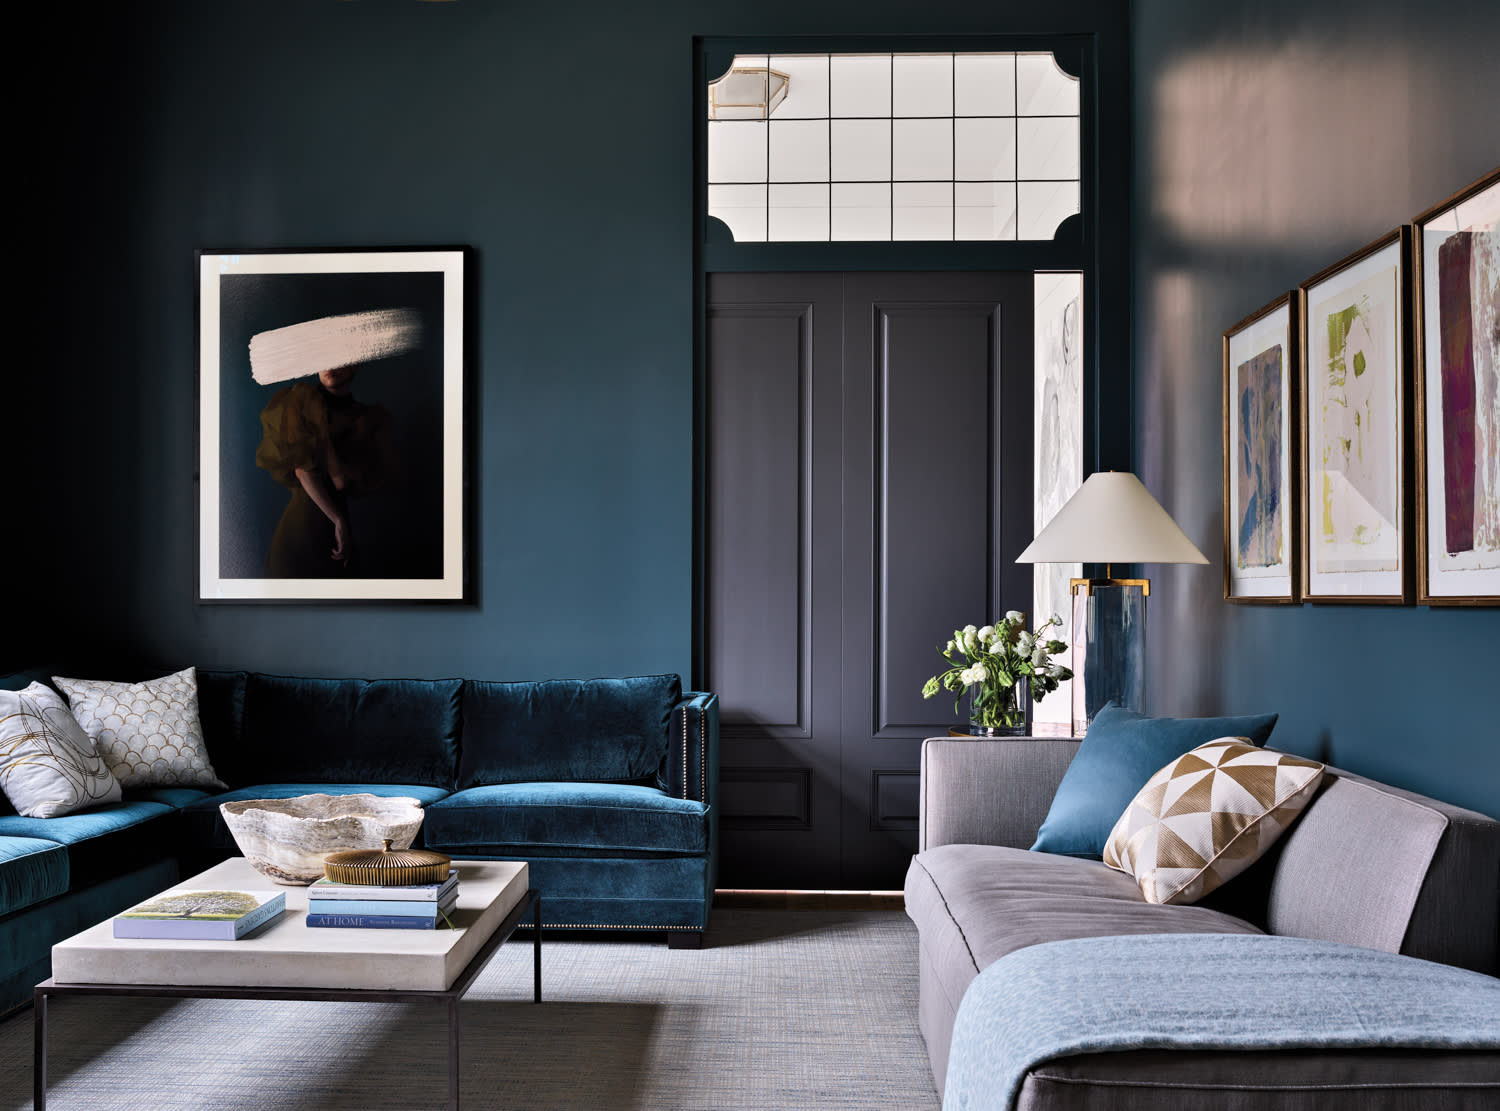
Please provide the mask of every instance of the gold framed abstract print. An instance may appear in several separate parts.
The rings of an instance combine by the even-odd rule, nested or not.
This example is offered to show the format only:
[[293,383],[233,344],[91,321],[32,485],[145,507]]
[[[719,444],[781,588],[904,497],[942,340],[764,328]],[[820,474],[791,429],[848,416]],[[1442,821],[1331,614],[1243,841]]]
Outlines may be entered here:
[[1403,604],[1412,600],[1407,434],[1409,397],[1410,228],[1401,227],[1324,270],[1298,286],[1301,327],[1302,411],[1301,430],[1302,594],[1304,601]]
[[1238,603],[1294,603],[1300,600],[1298,471],[1296,397],[1301,384],[1298,372],[1298,309],[1296,296],[1289,292],[1223,332],[1222,390],[1223,398],[1224,598]]
[[1500,605],[1500,168],[1414,220],[1413,318],[1415,365],[1417,568],[1418,601],[1431,605]]

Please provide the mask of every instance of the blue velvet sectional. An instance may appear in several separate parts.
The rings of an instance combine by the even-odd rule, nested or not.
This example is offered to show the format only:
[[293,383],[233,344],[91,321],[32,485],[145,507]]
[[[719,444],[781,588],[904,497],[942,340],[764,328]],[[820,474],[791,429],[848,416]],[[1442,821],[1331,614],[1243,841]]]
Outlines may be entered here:
[[[164,786],[128,793],[123,802],[51,819],[21,818],[0,798],[0,1013],[29,999],[33,985],[49,975],[50,945],[237,851],[217,808],[229,800],[363,792],[417,798],[427,811],[418,843],[460,858],[526,860],[542,902],[544,928],[665,931],[674,946],[698,945],[711,905],[717,868],[718,703],[714,694],[682,691],[677,675],[534,682],[320,679],[247,672],[199,670],[199,713],[210,758],[227,792]],[[0,687],[18,689],[47,673],[35,670],[0,677]]]

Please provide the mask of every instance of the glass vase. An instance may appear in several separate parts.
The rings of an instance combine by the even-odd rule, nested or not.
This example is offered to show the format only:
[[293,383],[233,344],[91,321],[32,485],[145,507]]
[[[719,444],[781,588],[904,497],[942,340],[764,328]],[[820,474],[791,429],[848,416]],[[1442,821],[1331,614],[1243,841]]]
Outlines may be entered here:
[[1032,704],[1029,688],[1029,676],[1023,676],[1011,687],[976,688],[971,693],[971,714],[970,731],[973,735],[989,737],[1027,736],[1030,731]]

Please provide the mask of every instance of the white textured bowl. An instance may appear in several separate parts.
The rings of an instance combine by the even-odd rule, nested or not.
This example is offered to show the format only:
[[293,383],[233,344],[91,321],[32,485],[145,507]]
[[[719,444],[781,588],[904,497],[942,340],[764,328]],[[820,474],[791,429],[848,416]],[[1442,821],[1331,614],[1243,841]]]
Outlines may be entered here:
[[246,800],[222,803],[219,810],[243,855],[260,873],[283,885],[307,885],[324,876],[323,859],[329,853],[351,849],[380,849],[387,837],[396,849],[409,848],[423,821],[423,811],[417,799],[406,797],[383,797],[370,794],[333,795],[314,794],[285,799]]

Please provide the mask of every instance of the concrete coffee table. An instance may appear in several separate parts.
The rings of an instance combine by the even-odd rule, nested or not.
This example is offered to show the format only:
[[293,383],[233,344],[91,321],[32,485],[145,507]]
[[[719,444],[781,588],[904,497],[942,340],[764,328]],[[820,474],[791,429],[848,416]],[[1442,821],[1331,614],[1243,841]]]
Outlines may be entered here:
[[540,895],[528,889],[528,866],[522,862],[454,861],[459,874],[458,902],[451,916],[455,929],[430,930],[332,929],[307,927],[308,888],[275,886],[241,858],[232,858],[167,890],[278,890],[286,892],[286,910],[277,920],[238,941],[114,939],[109,920],[53,946],[53,977],[35,987],[34,1068],[34,1109],[46,1111],[47,1001],[53,995],[91,995],[352,1002],[434,1001],[446,1004],[448,1017],[449,1108],[459,1109],[459,1001],[496,951],[529,913],[534,927],[533,998],[541,1002]]

